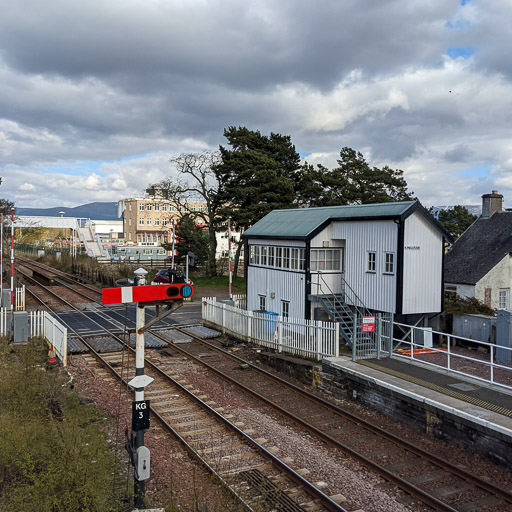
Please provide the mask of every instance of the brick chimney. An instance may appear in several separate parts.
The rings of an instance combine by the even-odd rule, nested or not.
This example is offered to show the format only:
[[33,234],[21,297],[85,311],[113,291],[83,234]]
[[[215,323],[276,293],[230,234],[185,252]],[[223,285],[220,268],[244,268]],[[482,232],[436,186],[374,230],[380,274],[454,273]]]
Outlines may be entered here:
[[497,190],[493,190],[491,194],[486,194],[482,195],[482,218],[490,218],[493,214],[502,210],[503,195],[499,194]]

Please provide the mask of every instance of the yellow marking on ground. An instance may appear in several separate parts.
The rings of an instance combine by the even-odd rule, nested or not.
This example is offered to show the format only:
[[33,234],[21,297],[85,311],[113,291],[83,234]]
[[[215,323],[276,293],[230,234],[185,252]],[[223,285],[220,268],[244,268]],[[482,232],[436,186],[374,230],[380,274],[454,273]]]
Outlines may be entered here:
[[512,418],[512,410],[502,407],[496,405],[460,392],[452,390],[424,380],[403,373],[395,370],[382,367],[374,363],[364,360],[360,360],[359,363],[383,372],[430,389],[461,400],[501,414]]

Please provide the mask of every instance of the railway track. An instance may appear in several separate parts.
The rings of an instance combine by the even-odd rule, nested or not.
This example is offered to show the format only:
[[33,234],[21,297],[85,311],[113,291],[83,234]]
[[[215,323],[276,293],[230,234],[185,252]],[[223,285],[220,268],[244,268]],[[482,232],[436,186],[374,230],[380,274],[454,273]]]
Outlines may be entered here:
[[[469,512],[475,511],[498,512],[512,510],[512,494],[473,474],[466,468],[462,468],[422,450],[401,438],[339,408],[328,402],[261,369],[212,343],[187,333],[194,341],[175,345],[167,336],[152,330],[152,335],[168,343],[170,347],[161,353],[178,353],[205,367],[219,377],[229,382],[279,413],[317,439],[357,460],[388,481],[435,510]],[[226,425],[207,426],[219,413],[201,392],[194,400],[189,389],[180,389],[177,375],[167,375],[165,370],[172,367],[172,356],[167,361],[165,355],[146,359],[157,384],[148,388],[147,397],[151,399],[153,412],[161,421],[168,423],[172,432],[223,481],[230,486],[235,494],[243,487],[260,490],[259,495],[273,495],[279,500],[284,500],[284,496],[300,496],[299,501],[307,495],[294,478],[287,480],[273,474],[276,462],[265,462],[249,448],[250,442],[243,431],[228,434]],[[121,362],[119,352],[101,356],[91,348],[92,353],[115,373]],[[278,479],[299,485],[296,489],[289,483],[280,491],[274,487]],[[231,474],[226,468],[237,461],[241,463]],[[319,506],[312,497],[309,507]],[[248,462],[254,459],[259,462],[254,467]],[[236,473],[244,473],[243,477],[234,478]],[[266,474],[267,466],[271,468],[270,474]]]
[[[264,370],[208,341],[198,338],[187,332],[188,336],[194,339],[193,343],[173,344],[171,349],[201,365],[274,409],[317,438],[361,462],[387,480],[435,510],[469,512],[478,510],[495,511],[512,510],[512,494],[489,481],[471,473],[468,469],[459,467],[429,453],[391,433],[387,432],[375,425],[336,406],[331,403]],[[156,337],[169,342],[169,338],[161,333],[152,333]]]
[[[285,512],[313,511],[347,511],[337,502],[346,500],[341,496],[329,497],[305,478],[291,468],[273,453],[272,447],[267,449],[250,436],[251,432],[245,432],[237,425],[230,422],[229,415],[224,416],[209,403],[179,382],[171,375],[146,359],[146,373],[156,379],[146,393],[146,398],[152,401],[151,411],[167,431],[179,439],[186,449],[204,465],[233,495],[245,510],[277,510]],[[84,338],[75,331],[74,335],[91,351],[87,357],[92,364],[91,358],[111,372],[113,376],[127,384],[135,374],[134,366],[124,367],[124,352],[105,353],[101,354]],[[122,339],[98,324],[107,335],[122,345],[124,349],[134,353],[133,349]],[[73,304],[63,301],[71,308],[80,312]],[[36,281],[37,285],[48,290],[52,287],[45,287]],[[69,331],[73,332],[73,326],[68,326]],[[51,306],[45,306],[52,311]]]

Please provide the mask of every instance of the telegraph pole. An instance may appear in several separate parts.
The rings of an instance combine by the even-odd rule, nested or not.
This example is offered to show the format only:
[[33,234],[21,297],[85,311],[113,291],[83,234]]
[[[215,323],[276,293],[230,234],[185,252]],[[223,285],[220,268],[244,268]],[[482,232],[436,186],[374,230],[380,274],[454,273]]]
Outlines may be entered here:
[[15,210],[13,207],[11,210],[11,298],[10,302],[11,306],[11,315],[13,318],[14,304],[14,214]]
[[231,240],[231,217],[229,217],[228,220],[228,247],[229,269],[229,298],[231,301],[233,297],[232,288],[232,261]]

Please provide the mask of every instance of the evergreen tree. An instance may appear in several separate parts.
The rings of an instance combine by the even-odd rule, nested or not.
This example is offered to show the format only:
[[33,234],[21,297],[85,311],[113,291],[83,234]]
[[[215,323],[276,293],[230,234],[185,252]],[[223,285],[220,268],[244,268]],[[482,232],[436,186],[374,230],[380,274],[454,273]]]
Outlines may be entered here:
[[457,205],[449,210],[441,210],[439,213],[438,219],[440,223],[453,237],[455,239],[459,238],[462,234],[477,218],[477,216],[470,214],[464,206]]

